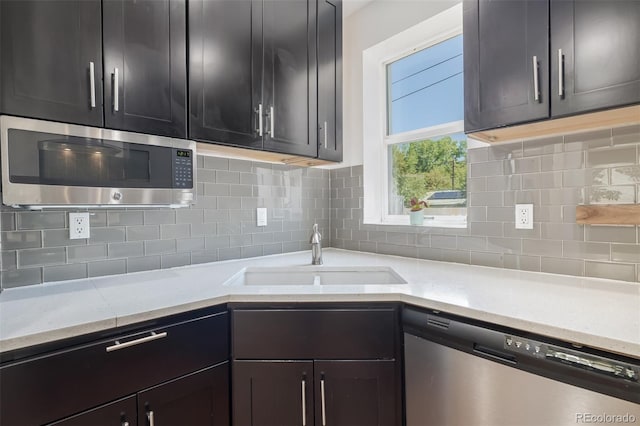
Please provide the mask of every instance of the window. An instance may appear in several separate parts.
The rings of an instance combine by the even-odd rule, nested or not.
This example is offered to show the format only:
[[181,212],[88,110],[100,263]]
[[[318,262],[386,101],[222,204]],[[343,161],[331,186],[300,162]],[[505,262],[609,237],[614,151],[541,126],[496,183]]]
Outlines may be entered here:
[[[365,188],[364,223],[409,224],[410,199],[425,201],[425,226],[466,227],[466,155],[467,141],[463,131],[463,75],[461,6],[458,5],[365,51],[363,56],[364,122],[364,182]],[[377,120],[381,119],[381,125],[371,125]]]

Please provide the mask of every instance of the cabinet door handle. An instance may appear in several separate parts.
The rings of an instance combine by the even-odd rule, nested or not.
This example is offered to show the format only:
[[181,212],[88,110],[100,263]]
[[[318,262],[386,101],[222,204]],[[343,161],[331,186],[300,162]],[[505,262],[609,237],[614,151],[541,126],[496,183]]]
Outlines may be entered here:
[[563,49],[558,49],[558,96],[563,98],[564,94],[564,56],[562,50]]
[[256,112],[258,116],[258,127],[257,131],[259,136],[262,137],[263,135],[263,107],[260,103]]
[[95,67],[94,62],[90,62],[89,64],[90,84],[90,102],[91,108],[95,108],[96,106],[96,97],[95,76]]
[[114,68],[113,77],[113,108],[114,112],[118,112],[119,110],[119,70],[118,68]]
[[533,56],[532,60],[533,64],[533,72],[534,94],[534,101],[538,103],[540,99],[539,84],[538,65],[538,61],[537,56]]
[[327,128],[328,124],[326,120],[323,124],[324,124],[323,131],[324,129],[324,146],[325,150],[327,148],[328,140],[328,132]]
[[306,426],[306,380],[303,378],[301,382],[301,388],[302,408],[302,426]]
[[163,338],[167,336],[167,332],[158,333],[153,332],[148,336],[144,337],[130,341],[122,343],[116,340],[114,345],[106,347],[106,352],[110,352],[126,348],[140,344],[159,339]]
[[121,423],[121,426],[129,426],[129,422],[125,421]]
[[151,426],[155,426],[154,423],[154,412],[152,411],[148,411],[147,413],[148,425]]
[[270,135],[271,138],[275,138],[275,125],[274,108],[272,105],[270,108],[270,115],[269,113],[270,119],[270,127],[269,131]]
[[321,380],[321,408],[322,422],[322,426],[326,426],[326,412],[325,391],[325,384],[324,375]]

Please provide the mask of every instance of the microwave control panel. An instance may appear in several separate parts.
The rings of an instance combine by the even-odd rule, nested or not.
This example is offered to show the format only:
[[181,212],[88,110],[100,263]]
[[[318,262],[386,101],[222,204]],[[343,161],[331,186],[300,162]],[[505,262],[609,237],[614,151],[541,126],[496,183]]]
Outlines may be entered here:
[[173,161],[174,180],[173,184],[174,188],[182,189],[193,188],[193,150],[173,149],[174,156]]

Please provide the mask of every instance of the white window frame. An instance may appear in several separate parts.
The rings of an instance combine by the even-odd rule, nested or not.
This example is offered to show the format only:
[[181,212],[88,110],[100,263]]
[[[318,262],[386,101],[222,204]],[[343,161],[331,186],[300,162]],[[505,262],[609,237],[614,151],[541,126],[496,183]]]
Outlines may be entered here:
[[[368,224],[409,225],[409,215],[388,215],[389,181],[389,169],[388,156],[389,146],[401,143],[412,142],[464,131],[464,124],[463,120],[392,135],[387,135],[387,65],[397,60],[456,36],[462,34],[462,4],[460,3],[368,49],[363,52],[363,178],[364,189],[363,223]],[[466,228],[466,216],[437,216],[433,219],[426,219],[423,226],[461,228]]]

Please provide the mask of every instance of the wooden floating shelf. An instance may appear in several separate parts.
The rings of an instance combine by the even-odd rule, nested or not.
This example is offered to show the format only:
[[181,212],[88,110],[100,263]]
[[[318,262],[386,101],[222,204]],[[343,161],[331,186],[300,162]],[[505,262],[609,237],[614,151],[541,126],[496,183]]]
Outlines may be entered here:
[[568,117],[542,121],[509,127],[505,127],[473,133],[467,135],[475,139],[490,143],[497,143],[519,141],[543,137],[547,137],[595,130],[636,124],[640,123],[640,104],[627,107],[584,114]]
[[620,225],[636,225],[640,224],[640,204],[622,204],[618,205],[578,205],[576,208],[576,222],[579,224],[586,224],[590,225],[597,224]]

